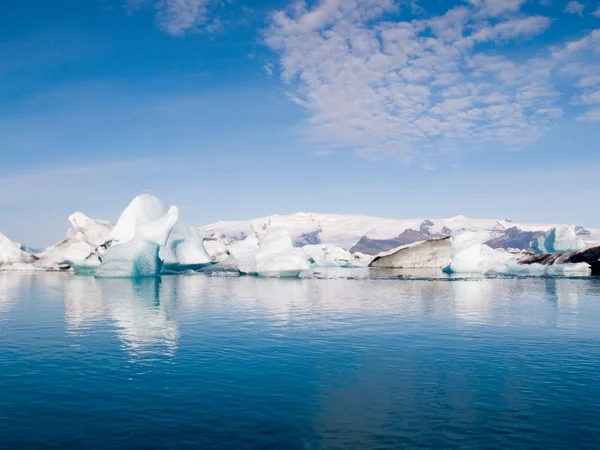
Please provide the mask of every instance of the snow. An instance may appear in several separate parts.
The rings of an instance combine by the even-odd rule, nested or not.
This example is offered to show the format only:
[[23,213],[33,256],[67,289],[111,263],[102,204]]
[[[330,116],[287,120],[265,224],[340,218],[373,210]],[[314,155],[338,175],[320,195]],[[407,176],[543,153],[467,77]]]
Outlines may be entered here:
[[301,272],[311,268],[307,257],[301,248],[294,248],[290,231],[284,228],[270,228],[260,234],[252,234],[244,240],[229,247],[229,251],[240,272],[247,274],[269,277],[298,277]]
[[542,237],[538,238],[538,239],[534,246],[536,253],[544,254],[545,253],[563,253],[575,250],[582,250],[587,247],[585,241],[580,237],[576,235],[576,231],[574,226],[561,226],[553,228]]
[[[229,238],[240,239],[251,234],[256,231],[263,231],[269,228],[286,228],[290,230],[293,240],[297,240],[303,235],[314,233],[318,236],[321,244],[333,244],[348,250],[354,246],[363,236],[373,239],[393,239],[408,229],[419,230],[421,226],[426,220],[430,220],[433,224],[428,228],[432,234],[441,233],[445,227],[453,234],[458,234],[464,231],[489,231],[494,237],[510,227],[517,227],[523,231],[547,231],[560,225],[544,225],[519,223],[505,220],[487,219],[475,219],[462,216],[457,216],[445,219],[387,219],[383,218],[366,216],[306,213],[301,212],[289,215],[276,215],[245,221],[216,222],[199,228],[208,235],[215,233],[223,234]],[[590,230],[592,237],[600,239],[600,231]]]
[[[179,209],[173,205],[163,216],[151,222],[137,225],[134,236],[127,241],[118,243],[112,246],[107,250],[102,264],[95,272],[95,277],[141,277],[156,276],[160,274],[163,263],[159,256],[160,247],[166,245],[172,231],[179,219]],[[127,233],[126,238],[131,236]]]

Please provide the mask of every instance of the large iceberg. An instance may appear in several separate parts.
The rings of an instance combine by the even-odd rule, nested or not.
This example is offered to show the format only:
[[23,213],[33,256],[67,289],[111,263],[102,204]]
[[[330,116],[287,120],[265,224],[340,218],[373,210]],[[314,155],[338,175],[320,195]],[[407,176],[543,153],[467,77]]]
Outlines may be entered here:
[[466,232],[453,238],[451,253],[451,262],[443,271],[450,273],[500,274],[509,275],[590,275],[591,271],[589,263],[582,263],[564,264],[556,266],[545,266],[540,264],[518,265],[519,256],[500,249],[493,249],[483,243],[489,240],[489,232]]
[[563,253],[571,251],[583,250],[587,245],[584,240],[576,234],[576,226],[561,226],[553,228],[547,233],[537,239],[533,244],[533,247],[537,254],[558,253]]
[[289,230],[282,228],[270,228],[262,234],[253,234],[242,241],[229,247],[229,252],[234,260],[239,271],[246,274],[268,277],[297,277],[301,272],[309,269],[310,265],[307,257],[301,248],[293,248],[293,241]]
[[371,262],[370,267],[387,268],[444,268],[451,262],[452,237],[445,238],[429,240],[406,245],[379,255]]
[[[185,225],[178,219],[171,231],[167,241],[159,250],[159,256],[163,263],[163,270],[180,271],[200,268],[213,262],[203,246],[203,238],[199,231]],[[137,227],[157,221],[166,215],[170,209],[160,200],[151,194],[143,194],[135,198],[123,212],[112,231],[111,237],[116,245],[131,241],[136,235]]]
[[64,240],[47,248],[42,252],[36,255],[39,259],[33,264],[37,267],[47,270],[58,270],[72,267],[79,271],[93,269],[100,266],[105,249],[110,245],[112,225],[110,222],[92,219],[79,211],[68,217],[72,227],[68,230]]
[[105,257],[101,265],[95,272],[96,277],[138,277],[157,276],[162,269],[163,261],[159,256],[160,248],[166,245],[170,235],[179,218],[179,209],[173,205],[163,216],[151,222],[135,226],[133,237],[130,233],[124,235],[130,240],[117,242],[106,251]]

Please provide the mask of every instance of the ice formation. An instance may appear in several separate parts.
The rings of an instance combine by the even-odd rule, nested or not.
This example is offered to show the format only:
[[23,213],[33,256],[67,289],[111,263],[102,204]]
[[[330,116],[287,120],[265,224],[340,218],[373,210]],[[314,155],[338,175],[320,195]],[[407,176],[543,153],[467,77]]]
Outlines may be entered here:
[[95,272],[96,277],[140,277],[155,276],[159,274],[162,268],[163,262],[159,257],[160,247],[166,245],[172,231],[179,219],[179,210],[173,206],[161,217],[151,222],[137,225],[133,236],[127,234],[128,241],[116,243],[107,250],[102,264]]
[[259,234],[252,234],[244,240],[229,247],[229,251],[240,272],[247,274],[269,277],[297,277],[301,272],[311,268],[307,257],[301,248],[294,248],[290,231],[283,228],[269,228],[266,232]]
[[36,259],[33,255],[21,250],[20,245],[12,241],[0,232],[0,267],[4,270],[8,269],[12,267],[18,269],[25,264],[31,263]]
[[551,266],[545,266],[540,264],[518,265],[518,256],[501,249],[494,249],[484,244],[489,238],[489,233],[483,232],[466,232],[453,238],[451,253],[451,262],[443,271],[450,273],[504,274],[509,275],[588,275],[592,272],[588,263],[566,264]]
[[535,252],[540,254],[551,253],[564,253],[570,251],[585,249],[586,245],[584,241],[581,237],[577,236],[575,226],[561,226],[553,228],[544,236],[540,236],[534,243]]
[[452,237],[430,240],[407,245],[379,255],[371,262],[370,267],[389,268],[443,268],[449,265],[451,259]]
[[203,243],[204,248],[213,262],[218,263],[224,261],[228,258],[230,254],[227,247],[230,241],[223,236],[214,234],[213,235],[205,239]]
[[315,267],[366,267],[372,258],[365,255],[359,254],[355,255],[338,246],[329,244],[317,244],[315,245],[306,245],[301,247],[306,256]]
[[[165,270],[174,271],[179,271],[202,268],[212,262],[203,245],[203,238],[199,231],[185,226],[179,219],[171,231],[167,242],[160,248],[159,255]],[[121,215],[111,234],[114,244],[122,244],[130,241],[135,238],[137,228],[141,225],[149,224],[165,216],[169,210],[167,206],[155,196],[148,194],[144,194],[134,198]]]
[[112,224],[110,222],[92,219],[79,211],[68,217],[72,227],[67,232],[66,238],[62,241],[49,247],[42,252],[36,255],[39,259],[33,264],[37,267],[49,270],[58,270],[72,267],[88,270],[99,266],[103,254],[111,239]]
[[167,243],[160,251],[160,256],[164,263],[164,269],[172,271],[195,270],[203,267],[212,263],[212,259],[207,252],[203,244],[203,238],[196,229],[187,227],[179,220],[174,227]]

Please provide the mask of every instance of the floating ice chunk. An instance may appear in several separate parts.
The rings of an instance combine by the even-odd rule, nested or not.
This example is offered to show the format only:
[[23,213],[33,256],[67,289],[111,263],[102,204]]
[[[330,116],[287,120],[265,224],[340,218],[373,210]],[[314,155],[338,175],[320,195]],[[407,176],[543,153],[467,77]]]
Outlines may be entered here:
[[268,277],[297,277],[301,272],[311,268],[307,257],[301,248],[294,248],[292,238],[289,230],[281,228],[269,228],[259,236],[254,234],[239,242],[229,247],[229,252],[239,271],[243,273]]
[[[69,217],[72,226],[68,231],[64,240],[47,248],[36,256],[40,258],[33,264],[38,267],[47,270],[56,270],[67,269],[72,266],[74,267],[81,263],[81,269],[88,270],[97,266],[106,247],[110,246],[112,223],[93,219],[80,212],[76,212]],[[90,252],[85,255],[86,249]]]
[[427,240],[405,245],[379,255],[371,262],[370,267],[387,268],[441,268],[446,267],[450,263],[453,237],[446,237],[446,238]]
[[516,265],[518,257],[505,251],[493,249],[483,243],[490,239],[490,234],[487,232],[465,232],[453,238],[450,254],[450,263],[443,271],[450,273],[480,273],[484,274],[489,272],[506,273],[508,266]]
[[504,250],[491,248],[482,243],[488,241],[487,232],[467,232],[455,237],[452,245],[451,256],[451,263],[443,270],[450,273],[470,273],[533,276],[555,276],[559,275],[570,276],[577,275],[586,276],[591,274],[590,265],[586,263],[564,264],[548,266],[540,264],[518,265],[518,255],[509,253]]
[[562,226],[553,228],[544,236],[540,236],[534,243],[535,252],[540,254],[549,253],[564,253],[569,251],[580,250],[584,249],[586,246],[585,242],[581,237],[577,236],[575,226]]
[[96,277],[139,277],[156,276],[160,273],[163,263],[159,256],[160,247],[166,244],[173,229],[179,219],[179,210],[173,205],[164,216],[152,222],[136,226],[134,237],[128,241],[111,246],[106,252],[104,260],[95,273]]
[[[203,245],[203,238],[199,231],[185,226],[181,221],[177,222],[171,231],[167,241],[160,250],[159,256],[163,263],[163,269],[171,271],[184,271],[204,267],[212,262]],[[124,243],[133,239],[139,226],[155,222],[167,214],[168,208],[161,200],[151,194],[145,194],[135,197],[121,215],[111,234],[115,243]]]
[[35,260],[35,257],[31,254],[26,252],[21,249],[20,245],[12,241],[0,232],[0,268],[3,270],[21,270]]
[[306,245],[301,248],[311,263],[316,267],[341,267],[350,263],[353,259],[352,254],[346,250],[338,246],[329,244],[319,244],[315,245]]
[[249,273],[255,273],[260,276],[273,277],[297,277],[301,272],[309,269],[310,265],[306,256],[300,248],[294,248],[291,234],[289,230],[284,228],[270,228],[264,234],[259,237],[260,248],[256,254],[253,267]]
[[203,246],[213,262],[218,263],[226,260],[230,256],[227,246],[228,240],[223,236],[215,234],[207,238],[203,242]]
[[243,240],[236,242],[229,247],[228,250],[231,256],[231,262],[230,266],[236,267],[241,273],[250,273],[253,267],[255,260],[255,256],[259,250],[259,240],[257,235],[253,234]]
[[587,276],[591,275],[591,266],[588,264],[583,262],[581,263],[569,263],[553,265],[545,265],[536,263],[527,265],[509,265],[504,273],[510,275],[541,276]]
[[160,258],[164,261],[163,270],[182,271],[199,269],[212,263],[211,259],[204,247],[203,242],[203,238],[197,230],[187,227],[179,220],[173,229],[166,245],[160,249]]
[[301,248],[314,267],[343,267],[347,268],[352,267],[367,267],[372,258],[372,256],[360,254],[352,254],[346,250],[338,246],[330,244],[318,244],[314,245],[306,245]]

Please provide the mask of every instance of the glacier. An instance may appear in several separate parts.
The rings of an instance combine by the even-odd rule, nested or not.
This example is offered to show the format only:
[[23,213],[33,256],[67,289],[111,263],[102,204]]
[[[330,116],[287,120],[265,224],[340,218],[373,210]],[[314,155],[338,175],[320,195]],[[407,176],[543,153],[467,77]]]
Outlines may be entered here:
[[[244,221],[222,221],[200,227],[201,231],[208,235],[217,233],[232,239],[241,239],[251,234],[257,229],[265,230],[269,228],[288,228],[296,245],[313,244],[332,244],[353,252],[358,251],[376,256],[382,251],[390,250],[409,243],[458,234],[468,231],[488,231],[492,239],[502,237],[510,230],[525,233],[548,232],[559,225],[519,223],[510,220],[484,219],[475,219],[460,215],[451,218],[433,219],[422,218],[412,219],[390,219],[375,217],[351,215],[308,213],[303,212],[287,215],[276,215]],[[369,252],[364,249],[354,248],[364,236],[373,241],[390,240],[388,249],[373,249]],[[582,230],[581,238],[589,245],[600,241],[600,230]]]

